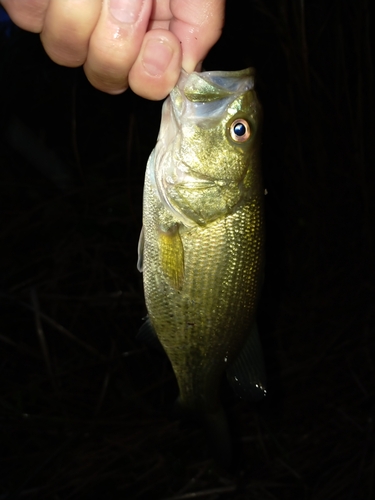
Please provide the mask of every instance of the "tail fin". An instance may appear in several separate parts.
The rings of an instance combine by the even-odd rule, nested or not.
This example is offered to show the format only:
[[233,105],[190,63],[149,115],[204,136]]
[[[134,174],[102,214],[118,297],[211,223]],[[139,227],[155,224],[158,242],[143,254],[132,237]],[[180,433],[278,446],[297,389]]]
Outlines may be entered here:
[[205,412],[203,413],[186,408],[186,406],[181,404],[180,398],[178,398],[175,403],[174,408],[175,415],[185,420],[195,422],[201,425],[206,435],[208,445],[211,451],[212,456],[218,465],[224,468],[229,468],[232,462],[232,441],[225,412],[221,406],[217,412]]
[[233,452],[232,449],[232,441],[229,430],[227,419],[224,410],[221,408],[220,410],[214,413],[206,413],[203,418],[204,426],[210,447],[214,458],[219,465],[227,469],[231,465]]

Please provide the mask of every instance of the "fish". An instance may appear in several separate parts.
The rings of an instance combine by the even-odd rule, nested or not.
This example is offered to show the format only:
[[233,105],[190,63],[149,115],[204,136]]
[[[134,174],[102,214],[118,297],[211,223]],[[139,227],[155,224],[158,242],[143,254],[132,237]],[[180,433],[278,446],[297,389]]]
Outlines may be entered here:
[[138,249],[138,268],[143,274],[144,293],[148,316],[139,333],[140,340],[160,343],[171,363],[179,388],[179,407],[205,422],[207,431],[219,454],[230,459],[231,447],[227,423],[220,397],[220,389],[224,372],[238,397],[253,400],[262,399],[266,393],[264,364],[256,321],[256,314],[264,273],[264,190],[262,181],[260,156],[262,111],[254,86],[255,69],[249,68],[239,71],[182,72],[178,81],[163,105],[159,135],[146,167],[143,201],[143,224]]

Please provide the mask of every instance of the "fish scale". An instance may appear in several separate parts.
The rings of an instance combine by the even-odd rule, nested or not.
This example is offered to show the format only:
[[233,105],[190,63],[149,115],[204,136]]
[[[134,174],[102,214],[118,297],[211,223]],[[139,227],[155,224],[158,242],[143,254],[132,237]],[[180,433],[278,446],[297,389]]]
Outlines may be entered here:
[[[144,289],[149,321],[171,362],[179,386],[181,407],[202,415],[221,413],[219,389],[223,372],[231,366],[231,374],[228,378],[240,394],[245,394],[247,383],[264,393],[263,368],[255,323],[255,315],[263,274],[263,192],[259,161],[261,109],[253,87],[253,71],[249,69],[241,72],[215,72],[184,74],[164,105],[158,142],[147,164],[144,193],[143,230],[140,245],[140,260],[143,264]],[[242,372],[237,374],[236,362]]]
[[[158,259],[159,214],[163,209],[152,193],[152,188],[146,183],[145,196],[149,201],[149,209],[154,216],[145,230],[144,262],[150,264],[145,267],[145,292],[149,316],[156,332],[163,332],[159,338],[171,362],[179,384],[181,403],[188,408],[199,406],[194,400],[197,394],[204,411],[213,411],[219,404],[214,395],[213,387],[218,385],[226,365],[225,358],[230,362],[246,339],[253,321],[259,288],[253,285],[259,280],[262,266],[261,252],[262,232],[261,204],[254,202],[241,208],[231,215],[214,222],[203,228],[197,227],[181,235],[185,259],[184,287],[177,292],[163,276]],[[244,240],[243,245],[238,245],[239,233]],[[207,385],[207,378],[213,381]]]

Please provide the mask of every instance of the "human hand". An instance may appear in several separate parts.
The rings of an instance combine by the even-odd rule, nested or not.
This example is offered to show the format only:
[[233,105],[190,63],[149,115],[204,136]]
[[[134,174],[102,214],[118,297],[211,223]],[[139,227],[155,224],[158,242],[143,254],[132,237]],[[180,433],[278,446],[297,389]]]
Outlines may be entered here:
[[87,78],[97,89],[113,94],[121,93],[129,87],[140,96],[155,100],[164,98],[177,82],[182,66],[188,73],[200,68],[200,64],[210,49],[220,36],[223,25],[225,0],[0,0],[2,4],[15,24],[26,30],[40,34],[45,50],[52,60],[61,65],[72,67],[83,65]]

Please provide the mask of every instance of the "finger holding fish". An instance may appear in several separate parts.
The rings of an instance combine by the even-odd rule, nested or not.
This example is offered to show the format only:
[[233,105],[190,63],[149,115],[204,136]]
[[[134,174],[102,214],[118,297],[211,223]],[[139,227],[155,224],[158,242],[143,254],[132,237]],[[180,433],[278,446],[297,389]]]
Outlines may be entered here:
[[39,34],[46,51],[55,63],[71,67],[77,67],[82,65],[89,80],[99,90],[113,94],[121,93],[130,86],[140,96],[155,100],[165,98],[176,83],[182,68],[190,72],[197,68],[209,50],[220,36],[224,21],[224,0],[6,0],[0,0],[1,5],[5,8],[13,21],[21,28]]

